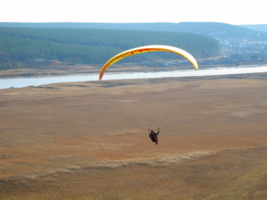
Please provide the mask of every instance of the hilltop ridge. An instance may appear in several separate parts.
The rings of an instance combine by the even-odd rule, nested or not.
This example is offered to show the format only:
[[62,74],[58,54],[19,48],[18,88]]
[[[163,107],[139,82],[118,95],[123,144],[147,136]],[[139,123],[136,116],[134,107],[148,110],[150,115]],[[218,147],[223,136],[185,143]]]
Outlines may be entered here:
[[265,33],[260,30],[255,30],[251,29],[251,26],[240,26],[223,23],[213,22],[191,22],[169,23],[73,23],[67,22],[45,23],[4,23],[0,23],[0,27],[17,27],[40,28],[66,28],[99,29],[104,29],[127,30],[164,31],[165,32],[186,32],[204,35],[218,39],[233,38],[237,39],[238,38],[245,38],[253,41],[258,40],[262,41],[267,39],[267,33]]

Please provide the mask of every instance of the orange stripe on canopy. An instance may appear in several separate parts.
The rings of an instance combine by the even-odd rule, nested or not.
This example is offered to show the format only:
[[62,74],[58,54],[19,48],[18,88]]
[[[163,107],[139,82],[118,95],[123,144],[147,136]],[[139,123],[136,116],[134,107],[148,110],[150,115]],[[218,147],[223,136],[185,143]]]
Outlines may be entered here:
[[198,66],[197,62],[193,56],[189,53],[182,49],[176,47],[164,45],[149,45],[147,46],[143,46],[127,50],[120,53],[116,55],[107,61],[103,66],[100,71],[99,76],[99,80],[101,80],[105,72],[111,65],[120,60],[126,57],[137,54],[141,53],[157,51],[165,51],[175,53],[181,56],[182,56],[191,62],[191,63],[196,70],[198,70]]

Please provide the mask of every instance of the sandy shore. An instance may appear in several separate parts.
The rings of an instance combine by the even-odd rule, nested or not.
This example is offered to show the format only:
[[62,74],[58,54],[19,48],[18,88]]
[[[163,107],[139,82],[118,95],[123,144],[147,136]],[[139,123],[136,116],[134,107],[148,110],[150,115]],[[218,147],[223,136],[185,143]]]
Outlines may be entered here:
[[[258,74],[189,78],[176,78],[145,80],[69,83],[54,84],[38,87],[17,88],[0,90],[0,199],[7,199],[243,199],[261,199],[267,195],[266,183],[267,145],[267,83],[266,74]],[[148,137],[148,128],[156,129],[160,126],[159,146],[151,142]]]

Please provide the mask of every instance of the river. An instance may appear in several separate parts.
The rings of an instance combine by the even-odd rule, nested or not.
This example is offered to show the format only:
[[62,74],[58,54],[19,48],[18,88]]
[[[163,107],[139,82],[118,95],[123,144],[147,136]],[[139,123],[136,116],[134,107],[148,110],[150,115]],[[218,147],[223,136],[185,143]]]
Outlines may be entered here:
[[[108,80],[131,79],[153,78],[176,77],[184,77],[205,76],[226,75],[237,74],[260,73],[267,72],[267,66],[240,66],[238,67],[222,67],[207,69],[200,69],[197,71],[193,70],[195,69],[189,70],[163,71],[161,72],[149,72],[127,73],[112,73],[106,72],[102,80]],[[5,89],[13,87],[15,88],[19,88],[31,86],[37,86],[49,84],[54,83],[73,82],[94,81],[98,81],[98,74],[78,74],[74,75],[53,76],[39,77],[34,77],[12,78],[0,78],[0,89]]]

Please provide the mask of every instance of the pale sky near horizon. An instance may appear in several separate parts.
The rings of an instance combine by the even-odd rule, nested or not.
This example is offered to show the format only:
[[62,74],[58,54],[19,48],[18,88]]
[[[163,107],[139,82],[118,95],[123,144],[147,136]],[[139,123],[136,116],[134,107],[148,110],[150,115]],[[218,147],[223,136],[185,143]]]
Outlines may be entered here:
[[169,0],[160,1],[150,0],[135,0],[131,1],[123,0],[77,0],[73,1],[53,0],[40,1],[34,0],[6,0],[1,3],[0,12],[0,22],[98,22],[119,23],[148,22],[222,22],[236,25],[249,24],[267,24],[266,6],[264,0],[242,1],[244,0],[226,0],[222,1],[210,0],[185,0],[181,1]]

